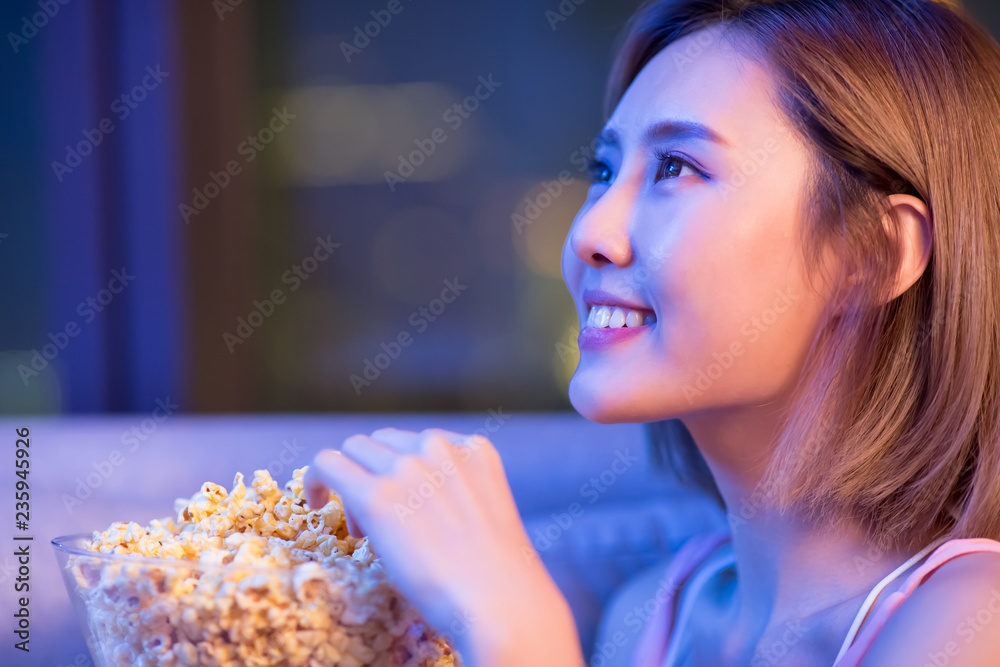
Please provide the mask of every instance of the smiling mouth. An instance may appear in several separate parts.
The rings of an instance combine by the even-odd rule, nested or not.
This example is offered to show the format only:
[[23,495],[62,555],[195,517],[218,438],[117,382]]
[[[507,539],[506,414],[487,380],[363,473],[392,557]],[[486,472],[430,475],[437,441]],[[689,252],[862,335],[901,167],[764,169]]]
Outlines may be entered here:
[[603,329],[628,328],[634,328],[656,323],[656,317],[653,313],[626,308],[603,305],[591,305],[586,322],[586,328]]

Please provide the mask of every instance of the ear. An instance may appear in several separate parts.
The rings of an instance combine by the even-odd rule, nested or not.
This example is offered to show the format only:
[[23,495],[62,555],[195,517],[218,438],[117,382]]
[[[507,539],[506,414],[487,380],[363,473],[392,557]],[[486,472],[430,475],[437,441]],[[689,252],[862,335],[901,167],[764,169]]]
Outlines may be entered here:
[[[890,209],[896,216],[897,234],[894,235],[899,245],[900,262],[894,286],[891,292],[890,300],[899,296],[911,287],[923,274],[929,262],[933,245],[933,223],[929,208],[923,200],[915,196],[903,194],[894,194],[888,196],[885,200]],[[883,222],[889,230],[894,223],[891,214],[887,214]]]

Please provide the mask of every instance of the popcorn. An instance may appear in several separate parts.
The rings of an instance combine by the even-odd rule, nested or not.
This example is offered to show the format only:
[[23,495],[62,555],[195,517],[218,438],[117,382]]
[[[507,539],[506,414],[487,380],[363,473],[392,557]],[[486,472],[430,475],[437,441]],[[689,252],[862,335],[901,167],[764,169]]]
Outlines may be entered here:
[[184,667],[189,665],[311,667],[461,667],[459,659],[445,639],[434,633],[388,579],[371,544],[348,535],[341,500],[333,492],[323,508],[306,509],[302,480],[306,469],[301,467],[281,489],[266,469],[255,472],[248,489],[241,473],[237,473],[231,491],[207,481],[192,498],[175,500],[176,518],[155,519],[146,528],[134,522],[117,522],[102,532],[95,531],[88,547],[96,552],[144,557],[111,561],[77,554],[66,566],[88,611],[88,621],[99,650],[108,664]]

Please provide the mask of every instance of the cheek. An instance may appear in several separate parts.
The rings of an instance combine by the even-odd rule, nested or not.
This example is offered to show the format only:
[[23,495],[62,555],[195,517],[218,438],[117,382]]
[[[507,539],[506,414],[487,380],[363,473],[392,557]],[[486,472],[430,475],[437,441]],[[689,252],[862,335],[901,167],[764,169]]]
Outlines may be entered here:
[[773,221],[795,219],[786,214],[763,215],[752,220],[703,211],[698,217],[698,225],[690,225],[675,241],[674,259],[657,276],[663,310],[659,344],[664,364],[672,366],[683,382],[705,375],[711,376],[716,391],[727,393],[767,393],[785,385],[799,366],[814,336],[822,301],[809,287],[805,266],[798,251],[797,232],[788,225],[783,227]]

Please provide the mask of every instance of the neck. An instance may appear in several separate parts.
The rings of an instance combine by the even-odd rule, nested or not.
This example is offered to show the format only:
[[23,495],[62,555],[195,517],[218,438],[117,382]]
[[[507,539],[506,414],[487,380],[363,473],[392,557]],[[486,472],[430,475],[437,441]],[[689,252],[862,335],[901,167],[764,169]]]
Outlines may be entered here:
[[794,511],[780,513],[764,504],[760,484],[781,423],[771,412],[761,408],[747,408],[736,413],[701,415],[683,420],[706,460],[724,500],[732,532],[737,577],[731,589],[732,636],[742,636],[750,647],[767,632],[790,626],[808,632],[842,637],[867,594],[879,581],[914,554],[893,549],[884,550],[874,546],[857,524],[847,520],[820,527]]

